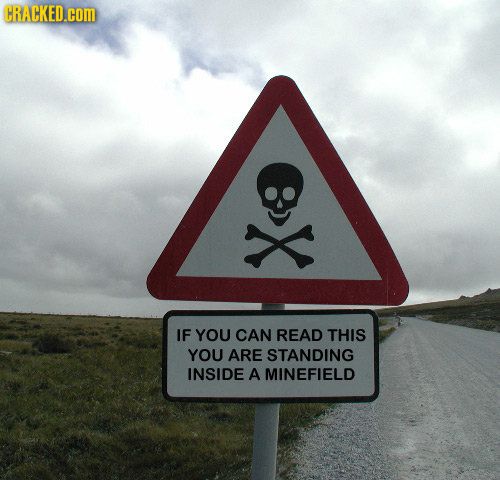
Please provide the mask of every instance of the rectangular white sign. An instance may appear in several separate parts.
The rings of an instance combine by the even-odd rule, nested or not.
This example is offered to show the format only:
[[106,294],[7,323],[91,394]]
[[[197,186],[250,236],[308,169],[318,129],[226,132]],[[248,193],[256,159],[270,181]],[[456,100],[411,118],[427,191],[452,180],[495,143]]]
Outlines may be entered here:
[[244,401],[309,402],[320,401],[343,402],[372,401],[378,396],[379,388],[378,359],[378,321],[375,313],[369,310],[339,310],[235,311],[222,310],[218,311],[171,311],[165,315],[163,329],[163,394],[168,399],[176,401]]

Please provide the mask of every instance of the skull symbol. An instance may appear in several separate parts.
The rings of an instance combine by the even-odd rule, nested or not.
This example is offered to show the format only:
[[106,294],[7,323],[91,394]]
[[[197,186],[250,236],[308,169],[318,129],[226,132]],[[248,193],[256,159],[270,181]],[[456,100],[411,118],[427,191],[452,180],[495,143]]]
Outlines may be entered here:
[[291,214],[291,209],[296,207],[298,200],[303,188],[303,177],[300,171],[295,167],[286,163],[273,163],[263,168],[260,172],[257,178],[257,189],[262,201],[262,205],[269,210],[268,214],[270,218],[276,226],[281,226],[287,221]]

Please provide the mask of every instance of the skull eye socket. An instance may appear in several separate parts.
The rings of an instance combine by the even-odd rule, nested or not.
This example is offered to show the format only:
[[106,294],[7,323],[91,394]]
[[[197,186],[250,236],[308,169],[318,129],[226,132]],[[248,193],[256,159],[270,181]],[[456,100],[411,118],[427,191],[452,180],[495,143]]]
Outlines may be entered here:
[[294,199],[295,197],[295,189],[292,187],[285,187],[283,191],[283,198],[288,201],[290,201]]
[[269,187],[265,189],[264,195],[267,200],[272,201],[276,199],[277,197],[277,189],[274,187]]

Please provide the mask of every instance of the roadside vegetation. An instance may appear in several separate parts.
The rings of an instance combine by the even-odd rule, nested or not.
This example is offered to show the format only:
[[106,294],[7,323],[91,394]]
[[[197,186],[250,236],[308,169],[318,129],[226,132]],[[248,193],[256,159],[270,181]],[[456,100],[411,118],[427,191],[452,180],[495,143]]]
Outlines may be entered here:
[[396,329],[396,327],[392,326],[391,326],[388,328],[379,330],[379,340],[380,344],[382,342],[393,333]]
[[[106,479],[248,479],[251,457],[254,406],[249,404],[183,403],[168,402],[161,396],[161,319],[150,319],[106,317],[59,316],[31,314],[0,313],[0,480]],[[282,406],[280,414],[280,450],[284,453],[297,437],[299,429],[330,406],[325,404],[288,404]]]
[[500,289],[489,289],[486,291],[472,297],[467,297],[463,296],[458,299],[424,304],[412,305],[394,308],[378,310],[377,312],[379,316],[383,317],[391,315],[406,316],[418,316],[424,319],[441,323],[445,323],[486,330],[500,332]]

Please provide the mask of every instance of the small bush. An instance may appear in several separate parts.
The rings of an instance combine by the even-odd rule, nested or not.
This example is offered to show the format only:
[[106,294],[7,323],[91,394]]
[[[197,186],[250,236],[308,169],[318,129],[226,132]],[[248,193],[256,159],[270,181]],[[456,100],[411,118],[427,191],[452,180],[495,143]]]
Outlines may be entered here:
[[7,333],[3,335],[3,338],[6,339],[11,340],[15,340],[19,339],[19,335],[18,335],[14,333]]
[[379,331],[379,342],[381,342],[383,341],[395,331],[396,331],[396,329],[395,327],[391,327],[385,330]]
[[55,334],[43,334],[35,340],[32,344],[33,347],[38,349],[42,353],[68,353],[74,350],[75,344],[70,340],[59,335]]

